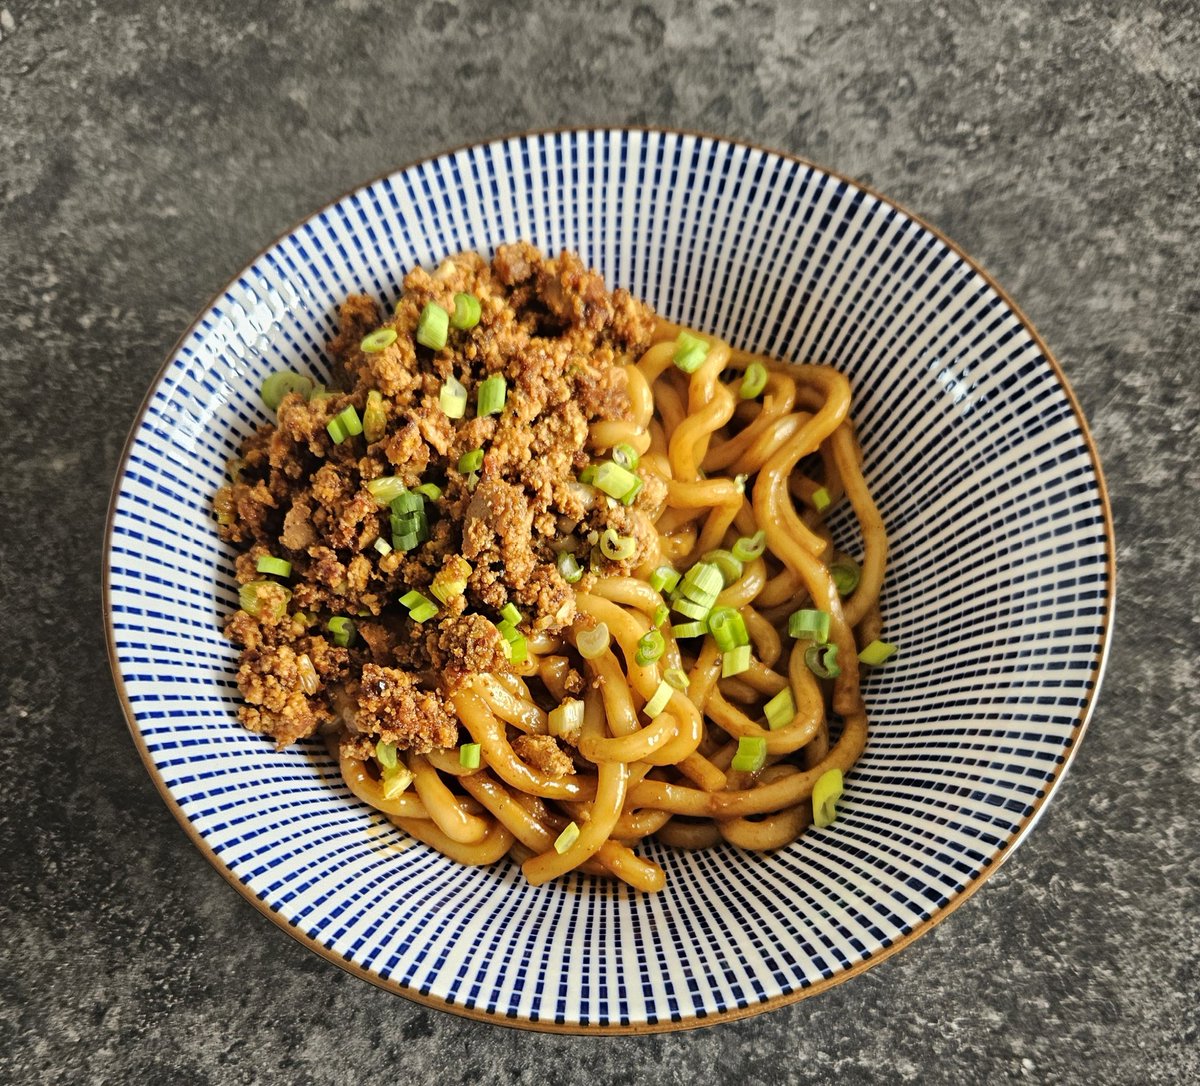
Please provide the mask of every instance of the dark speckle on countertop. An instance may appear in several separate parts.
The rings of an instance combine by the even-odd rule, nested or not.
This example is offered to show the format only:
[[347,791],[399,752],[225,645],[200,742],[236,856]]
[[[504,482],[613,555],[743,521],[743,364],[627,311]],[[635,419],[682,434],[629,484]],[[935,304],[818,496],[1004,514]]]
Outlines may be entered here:
[[[1192,0],[1037,0],[907,3],[873,0],[507,3],[467,0],[156,4],[128,0],[0,0],[0,445],[3,451],[3,795],[0,818],[0,1081],[18,1083],[665,1083],[1180,1083],[1200,1081],[1200,772],[1197,425],[1200,404],[1200,10]],[[938,225],[993,273],[1031,317],[1060,360],[1090,421],[1107,472],[1118,532],[1119,603],[1105,689],[1068,779],[1027,842],[969,903],[899,955],[834,990],[762,1017],[683,1035],[590,1039],[533,1035],[467,1021],[396,998],[348,975],[293,942],[234,894],[180,832],[135,756],[108,673],[101,618],[99,558],[108,493],[130,420],[167,350],[213,291],[286,226],[361,180],[445,147],[524,128],[638,122],[710,130],[792,151],[867,181]]]

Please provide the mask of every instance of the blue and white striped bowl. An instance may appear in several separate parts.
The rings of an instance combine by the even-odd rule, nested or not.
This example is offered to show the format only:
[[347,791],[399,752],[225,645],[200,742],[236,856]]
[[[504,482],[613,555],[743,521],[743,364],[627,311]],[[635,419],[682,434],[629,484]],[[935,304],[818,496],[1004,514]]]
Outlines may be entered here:
[[[155,782],[193,841],[248,899],[304,944],[359,975],[430,1005],[510,1025],[576,1031],[665,1030],[751,1014],[823,989],[879,960],[930,928],[980,885],[1031,828],[1076,748],[1099,686],[1114,603],[1114,543],[1100,466],[1080,412],[1054,359],[1008,298],[954,245],[883,197],[799,159],[724,140],[658,130],[591,130],[533,134],[462,149],[409,167],[347,195],[285,234],[230,283],[187,331],[154,383],[132,432],[113,492],[106,566],[110,657],[135,742]],[[866,682],[871,729],[867,751],[849,778],[838,822],[775,853],[649,851],[666,868],[667,890],[647,896],[583,875],[532,888],[507,861],[488,869],[464,869],[410,839],[352,797],[319,747],[280,752],[236,723],[235,653],[219,630],[236,601],[232,554],[214,532],[209,503],[239,442],[266,418],[256,390],[265,374],[284,366],[322,377],[337,304],[351,291],[395,299],[404,270],[468,247],[485,251],[520,237],[553,251],[566,246],[669,317],[770,355],[832,363],[850,376],[868,476],[893,541],[883,600],[886,633],[903,651]]]

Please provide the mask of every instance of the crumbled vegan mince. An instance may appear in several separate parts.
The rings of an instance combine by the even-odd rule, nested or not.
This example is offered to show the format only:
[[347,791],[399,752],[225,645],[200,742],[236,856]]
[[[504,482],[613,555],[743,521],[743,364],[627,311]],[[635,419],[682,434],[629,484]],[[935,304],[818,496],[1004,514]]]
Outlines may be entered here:
[[532,767],[549,777],[558,778],[575,774],[575,766],[572,760],[562,749],[554,737],[547,735],[518,735],[512,742],[513,749],[517,756]]
[[[334,379],[324,396],[285,395],[276,419],[245,441],[234,482],[216,495],[219,532],[242,552],[236,570],[240,583],[265,579],[255,568],[258,557],[271,554],[292,563],[287,608],[263,607],[257,617],[240,610],[229,621],[226,634],[243,648],[237,680],[245,701],[240,720],[284,746],[319,730],[340,729],[343,743],[365,755],[379,738],[418,753],[458,743],[459,727],[449,698],[474,674],[511,670],[496,623],[508,602],[522,612],[522,633],[559,631],[575,619],[575,591],[593,583],[587,535],[610,527],[639,541],[636,553],[620,564],[596,557],[604,574],[627,574],[638,565],[661,489],[649,483],[633,505],[581,500],[575,478],[592,457],[587,445],[592,422],[630,417],[625,367],[649,346],[655,318],[650,309],[621,290],[612,291],[571,252],[550,259],[529,244],[502,245],[490,263],[471,251],[451,257],[431,273],[419,267],[408,274],[393,314],[384,318],[374,299],[353,295],[340,308],[340,332],[329,345]],[[435,482],[443,494],[429,503],[430,540],[409,551],[380,555],[374,541],[392,539],[388,512],[365,489],[366,481],[394,474],[408,487]],[[445,349],[433,351],[414,340],[420,312],[431,301],[453,313],[455,292],[473,293],[480,301],[481,321],[470,331],[451,329]],[[398,598],[414,588],[430,598],[432,578],[456,555],[472,565],[465,593],[424,623],[413,623]],[[387,423],[383,437],[370,444],[360,434],[335,445],[326,423],[349,405],[362,417],[371,390],[380,392]],[[571,760],[549,736],[516,738],[517,754],[550,776],[573,772]],[[477,386],[491,373],[505,376],[508,400],[499,416],[475,417]],[[469,400],[465,418],[452,421],[441,409],[438,393],[449,376],[463,383]],[[567,585],[556,566],[557,550],[567,543],[578,546],[586,574],[578,586]],[[325,623],[334,615],[350,616],[361,632],[348,648],[333,645]],[[396,341],[376,353],[361,350],[362,338],[381,327],[395,330]],[[458,471],[459,457],[477,448],[485,454],[476,479]],[[302,654],[319,677],[315,693],[304,690]]]

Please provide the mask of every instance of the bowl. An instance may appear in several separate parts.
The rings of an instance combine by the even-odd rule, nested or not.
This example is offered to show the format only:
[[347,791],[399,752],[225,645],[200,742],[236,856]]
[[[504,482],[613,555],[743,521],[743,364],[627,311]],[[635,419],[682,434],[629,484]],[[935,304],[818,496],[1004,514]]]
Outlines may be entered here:
[[[305,945],[356,974],[426,1004],[494,1022],[548,1030],[627,1032],[681,1028],[760,1012],[830,987],[909,944],[971,895],[1029,832],[1076,750],[1099,687],[1114,604],[1114,544],[1101,468],[1085,422],[1057,363],[1018,308],[961,250],[919,219],[866,187],[796,157],[736,142],[673,131],[615,129],[544,132],[496,140],[426,159],[352,191],[290,230],[232,279],[182,336],[150,389],[129,438],[112,494],[105,566],[107,627],[112,668],[135,744],[157,787],[193,842],[247,900]],[[882,602],[887,634],[902,652],[865,682],[871,735],[832,825],[767,855],[724,846],[700,853],[645,846],[666,871],[666,890],[648,895],[582,873],[534,888],[511,862],[466,869],[414,841],[352,796],[319,741],[280,751],[237,724],[236,654],[220,628],[237,601],[232,552],[216,535],[210,502],[241,440],[267,418],[257,392],[264,375],[285,367],[323,378],[338,302],[354,291],[393,301],[405,270],[468,247],[485,252],[521,237],[553,252],[566,247],[672,319],[782,359],[827,362],[849,375],[866,473],[892,539]],[[853,543],[849,519],[832,524],[840,545]]]

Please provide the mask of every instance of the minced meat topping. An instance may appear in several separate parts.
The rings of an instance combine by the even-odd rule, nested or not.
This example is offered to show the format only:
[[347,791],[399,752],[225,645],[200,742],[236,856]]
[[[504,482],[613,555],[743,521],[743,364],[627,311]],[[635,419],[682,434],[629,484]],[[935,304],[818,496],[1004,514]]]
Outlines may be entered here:
[[[521,613],[520,634],[555,633],[575,620],[575,589],[588,589],[596,573],[626,575],[638,566],[644,540],[651,538],[651,486],[629,506],[589,493],[576,480],[592,459],[588,444],[591,423],[629,417],[625,367],[649,346],[655,319],[650,309],[621,290],[608,292],[601,277],[568,252],[550,259],[528,243],[501,246],[491,263],[471,251],[449,258],[431,273],[419,267],[408,274],[394,312],[386,316],[372,298],[354,295],[341,306],[338,335],[329,344],[333,376],[329,388],[283,395],[275,420],[245,441],[230,484],[214,500],[220,534],[239,549],[235,573],[250,594],[225,630],[242,651],[237,683],[246,701],[239,714],[244,724],[284,745],[319,731],[339,730],[352,749],[365,751],[377,739],[419,752],[456,745],[459,727],[448,699],[469,675],[511,670],[501,611],[510,603]],[[441,496],[424,498],[424,531],[411,549],[387,549],[396,541],[412,543],[366,483],[387,477],[408,492],[432,483]],[[453,314],[460,291],[478,299],[481,319],[467,331],[450,326],[445,347],[435,350],[416,340],[421,313],[430,302]],[[507,398],[500,414],[477,416],[478,386],[492,374],[504,377]],[[555,774],[571,772],[567,755],[546,745],[528,744],[521,756]],[[619,563],[604,557],[594,541],[609,528],[639,543],[634,553]],[[456,420],[443,411],[439,395],[450,378],[466,388],[467,410]],[[564,548],[575,552],[585,575],[576,586],[566,582],[555,560]],[[337,421],[349,407],[370,426],[337,442]],[[438,608],[421,623],[400,599],[415,590]],[[290,562],[287,577],[258,571],[260,558]],[[335,616],[353,623],[349,644],[328,628]],[[479,469],[459,471],[460,458],[481,449]],[[465,580],[465,588],[438,600],[437,588]]]

